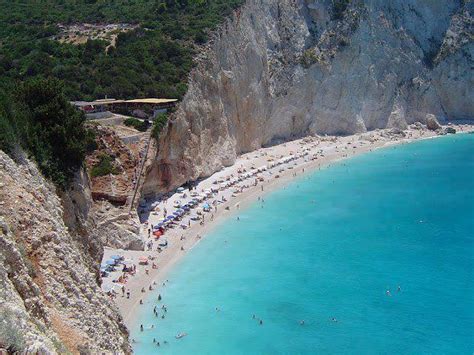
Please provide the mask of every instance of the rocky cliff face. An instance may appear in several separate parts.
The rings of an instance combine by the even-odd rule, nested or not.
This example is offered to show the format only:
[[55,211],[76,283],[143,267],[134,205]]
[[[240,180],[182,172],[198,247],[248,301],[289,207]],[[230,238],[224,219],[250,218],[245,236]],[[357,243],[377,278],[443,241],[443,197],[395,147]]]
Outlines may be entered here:
[[249,0],[222,28],[201,57],[189,80],[189,89],[178,110],[161,136],[155,162],[149,170],[143,191],[145,195],[173,188],[187,181],[210,175],[222,167],[233,163],[238,154],[280,141],[308,134],[347,134],[388,127],[402,128],[415,121],[425,122],[427,114],[434,114],[440,121],[474,118],[473,65],[473,2],[457,0],[352,0]]
[[0,150],[0,346],[15,351],[37,353],[99,353],[104,351],[108,353],[129,353],[128,333],[114,304],[100,291],[98,269],[103,250],[100,238],[92,232],[90,217],[91,200],[87,176],[82,172],[78,174],[71,190],[60,198],[52,185],[45,180],[33,164],[24,158],[17,163]]

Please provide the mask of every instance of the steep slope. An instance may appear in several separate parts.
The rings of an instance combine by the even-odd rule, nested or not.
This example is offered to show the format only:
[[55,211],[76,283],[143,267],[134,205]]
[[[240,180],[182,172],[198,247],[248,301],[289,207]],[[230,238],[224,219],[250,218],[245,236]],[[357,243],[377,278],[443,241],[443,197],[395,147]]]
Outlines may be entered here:
[[308,134],[347,134],[388,127],[402,128],[415,121],[425,122],[427,114],[433,114],[441,121],[474,117],[474,102],[472,69],[473,63],[472,2],[447,0],[427,1],[415,0],[373,1],[315,0],[249,0],[220,30],[201,57],[189,80],[189,89],[178,110],[161,135],[155,161],[148,173],[143,192],[147,195],[176,187],[185,182],[209,175],[224,166],[232,164],[238,154],[280,141]]
[[99,289],[98,268],[103,250],[100,240],[97,235],[90,233],[87,220],[91,204],[90,192],[86,175],[82,172],[77,175],[73,188],[61,198],[55,192],[54,186],[43,178],[34,164],[24,158],[18,164],[0,150],[0,346],[15,351],[37,353],[99,353],[103,351],[117,353],[131,353],[127,331],[115,306]]

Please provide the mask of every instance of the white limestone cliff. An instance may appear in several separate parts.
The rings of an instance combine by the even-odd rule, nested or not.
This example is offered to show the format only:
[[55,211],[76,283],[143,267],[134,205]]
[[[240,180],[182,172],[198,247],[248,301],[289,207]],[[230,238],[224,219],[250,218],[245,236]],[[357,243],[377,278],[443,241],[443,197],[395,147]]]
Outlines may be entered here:
[[148,171],[143,190],[145,196],[172,189],[188,181],[204,177],[234,162],[238,155],[276,142],[310,134],[347,134],[388,127],[403,128],[416,121],[425,122],[427,114],[433,114],[439,121],[474,118],[473,75],[473,35],[472,2],[457,0],[353,0],[344,8],[345,0],[249,0],[220,29],[199,59],[189,79],[189,89],[178,109],[161,135],[154,163]]

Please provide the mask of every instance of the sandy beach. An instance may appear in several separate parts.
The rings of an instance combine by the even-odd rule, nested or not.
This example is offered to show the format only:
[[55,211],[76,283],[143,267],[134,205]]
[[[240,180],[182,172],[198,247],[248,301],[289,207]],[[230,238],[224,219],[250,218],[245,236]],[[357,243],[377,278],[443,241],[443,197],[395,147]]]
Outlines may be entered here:
[[[289,182],[294,178],[327,166],[336,161],[391,145],[408,143],[415,140],[436,137],[438,133],[413,125],[401,135],[388,130],[380,130],[343,137],[308,137],[266,148],[262,148],[256,151],[241,155],[233,166],[227,167],[198,183],[194,191],[201,195],[210,188],[220,190],[213,194],[186,213],[174,227],[169,229],[157,240],[147,232],[152,225],[156,226],[162,219],[177,210],[177,203],[183,204],[193,198],[187,189],[182,193],[176,193],[165,201],[147,201],[142,208],[148,211],[142,218],[147,218],[147,222],[142,225],[141,236],[145,242],[151,246],[151,250],[143,251],[129,251],[106,248],[103,261],[107,260],[113,255],[123,256],[128,263],[137,265],[135,275],[128,275],[124,284],[114,282],[122,273],[120,267],[103,279],[103,290],[110,290],[112,286],[116,294],[114,299],[128,327],[133,327],[136,307],[140,307],[140,301],[146,298],[150,287],[154,290],[164,286],[169,271],[178,262],[221,221],[229,216],[238,217],[238,210],[255,201],[269,192]],[[459,133],[474,130],[473,125],[452,125]],[[197,215],[196,210],[206,203],[210,204],[211,210]],[[148,257],[149,265],[139,265],[139,257]],[[156,250],[166,239],[168,245],[160,251]],[[223,184],[230,181],[236,182],[230,187],[224,188]],[[130,293],[130,297],[122,295],[122,287]],[[191,217],[205,218],[198,220],[191,220]],[[255,172],[253,176],[245,178],[251,172]],[[257,173],[256,169],[268,167]],[[240,175],[242,181],[236,181]]]

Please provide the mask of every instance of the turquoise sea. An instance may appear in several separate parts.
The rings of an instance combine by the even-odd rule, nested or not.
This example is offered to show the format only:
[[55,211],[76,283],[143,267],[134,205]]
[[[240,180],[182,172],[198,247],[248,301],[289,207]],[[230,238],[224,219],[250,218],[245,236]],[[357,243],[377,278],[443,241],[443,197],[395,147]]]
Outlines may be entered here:
[[[336,163],[325,169],[299,177],[284,187],[264,196],[264,203],[257,201],[242,211],[222,223],[181,261],[169,275],[168,285],[152,294],[140,308],[136,326],[131,331],[136,354],[164,353],[169,354],[472,354],[474,350],[474,134],[464,134],[387,148]],[[153,317],[152,306],[166,304],[168,310],[164,319]],[[175,334],[186,331],[187,337],[177,340]],[[163,297],[162,302],[155,301],[158,291]],[[139,332],[139,324],[144,324],[145,331]],[[153,342],[153,338],[160,342],[159,348]]]

